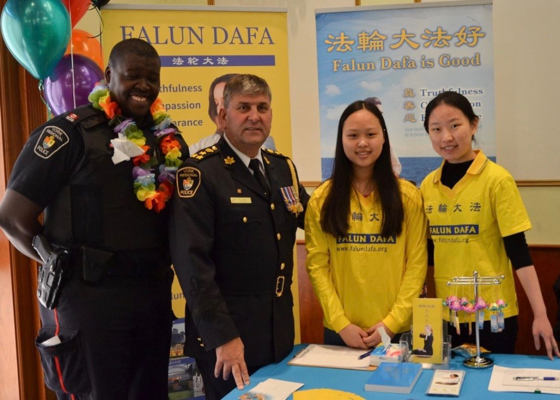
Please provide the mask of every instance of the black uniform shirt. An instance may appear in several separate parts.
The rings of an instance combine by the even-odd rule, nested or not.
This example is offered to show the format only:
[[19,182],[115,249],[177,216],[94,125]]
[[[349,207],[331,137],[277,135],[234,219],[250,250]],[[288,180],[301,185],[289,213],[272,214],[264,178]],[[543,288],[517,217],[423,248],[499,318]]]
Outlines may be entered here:
[[24,146],[15,164],[7,188],[14,190],[38,205],[44,208],[54,199],[66,184],[82,158],[84,153],[84,144],[82,138],[75,129],[73,120],[75,113],[71,112],[56,117],[41,126],[34,131]]
[[173,262],[189,308],[186,314],[187,353],[196,359],[201,353],[218,347],[237,337],[241,338],[245,346],[245,359],[248,365],[262,365],[283,359],[292,349],[294,337],[293,304],[290,288],[293,270],[293,249],[297,226],[303,227],[303,209],[297,212],[295,203],[289,203],[298,189],[301,206],[305,207],[309,197],[299,182],[290,160],[278,153],[263,151],[264,166],[271,189],[270,197],[266,196],[255,178],[223,138],[218,144],[195,154],[179,168],[172,211],[170,240]]

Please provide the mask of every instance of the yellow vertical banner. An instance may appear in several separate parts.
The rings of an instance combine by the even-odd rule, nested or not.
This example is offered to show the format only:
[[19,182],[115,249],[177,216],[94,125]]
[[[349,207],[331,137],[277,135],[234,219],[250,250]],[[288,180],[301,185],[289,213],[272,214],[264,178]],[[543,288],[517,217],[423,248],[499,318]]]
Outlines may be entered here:
[[[271,132],[277,149],[283,153],[291,156],[291,131],[289,93],[287,26],[286,10],[275,9],[257,10],[235,10],[213,7],[197,7],[166,5],[109,4],[102,9],[101,14],[103,25],[102,43],[104,59],[108,61],[110,52],[115,44],[127,38],[137,38],[145,40],[154,46],[160,56],[162,66],[160,96],[169,114],[189,145],[216,132],[217,126],[211,115],[210,101],[214,98],[214,81],[224,75],[242,73],[255,74],[267,80],[272,90],[273,127]],[[184,317],[185,300],[179,284],[176,279],[172,287],[173,310],[178,319]]]
[[271,134],[279,151],[291,156],[291,147],[287,29],[287,17],[284,11],[228,11],[221,8],[218,13],[215,7],[159,6],[121,4],[105,6],[101,12],[103,27],[102,42],[104,59],[108,60],[110,51],[117,42],[129,38],[141,38],[154,46],[160,55],[162,66],[160,96],[168,112],[188,143],[192,144],[216,131],[216,125],[209,114],[210,88],[215,79],[227,74],[248,73],[257,75],[267,80],[272,90],[273,126]]

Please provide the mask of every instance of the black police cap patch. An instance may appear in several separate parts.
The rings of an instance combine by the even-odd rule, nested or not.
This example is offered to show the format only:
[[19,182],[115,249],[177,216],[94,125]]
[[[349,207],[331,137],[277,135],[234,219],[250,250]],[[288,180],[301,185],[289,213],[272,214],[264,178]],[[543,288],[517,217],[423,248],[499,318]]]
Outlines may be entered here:
[[184,167],[177,172],[177,178],[176,182],[178,195],[182,198],[192,198],[195,194],[199,187],[201,182],[201,172],[197,168],[189,167]]
[[66,132],[65,132],[60,128],[56,126],[46,126],[43,131],[39,137],[34,150],[35,153],[42,158],[47,159],[63,147],[69,142],[69,138]]

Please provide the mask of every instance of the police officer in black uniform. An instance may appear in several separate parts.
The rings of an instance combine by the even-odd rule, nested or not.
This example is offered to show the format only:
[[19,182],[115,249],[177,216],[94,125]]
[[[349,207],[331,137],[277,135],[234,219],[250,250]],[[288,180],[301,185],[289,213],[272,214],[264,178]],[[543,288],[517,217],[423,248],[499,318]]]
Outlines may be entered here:
[[[133,159],[116,163],[112,158],[116,151],[111,140],[116,138],[115,125],[110,126],[108,113],[89,104],[56,117],[34,131],[21,153],[13,170],[4,199],[0,205],[0,225],[10,240],[21,252],[40,262],[32,246],[32,237],[42,234],[54,249],[65,249],[69,251],[58,302],[53,310],[40,305],[42,328],[37,339],[47,386],[56,392],[59,399],[144,399],[148,400],[167,399],[167,375],[171,329],[171,288],[172,274],[167,235],[168,207],[157,213],[163,203],[151,202],[152,211],[134,194]],[[142,131],[149,149],[147,155],[159,163],[164,163],[163,151],[157,144],[152,128],[154,122],[150,108],[158,96],[160,83],[160,59],[155,49],[147,42],[137,39],[129,39],[119,43],[113,48],[105,74],[108,91],[118,122],[130,117]],[[188,157],[188,146],[176,135],[184,158]],[[159,171],[156,164],[152,170],[158,183]],[[43,226],[36,219],[45,210]]]
[[262,366],[282,360],[293,348],[294,337],[293,302],[291,290],[293,267],[293,249],[297,227],[303,227],[304,210],[309,197],[299,182],[294,166],[289,158],[276,152],[260,149],[270,132],[272,116],[270,90],[266,81],[253,75],[238,75],[226,84],[224,95],[225,108],[219,111],[226,133],[217,144],[196,153],[183,164],[177,173],[170,234],[172,260],[187,301],[185,353],[195,358],[202,375],[207,400],[220,399],[237,386],[241,390],[249,381],[249,375]]

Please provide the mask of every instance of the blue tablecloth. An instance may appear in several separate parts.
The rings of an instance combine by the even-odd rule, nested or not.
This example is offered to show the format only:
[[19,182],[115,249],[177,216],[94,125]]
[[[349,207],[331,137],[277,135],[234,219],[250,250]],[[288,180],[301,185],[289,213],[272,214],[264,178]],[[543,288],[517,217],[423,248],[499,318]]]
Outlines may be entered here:
[[[239,395],[246,392],[259,383],[269,378],[305,383],[301,390],[327,388],[354,393],[367,399],[434,399],[434,396],[424,395],[433,377],[433,370],[424,370],[413,390],[410,394],[396,394],[364,391],[365,383],[373,372],[367,371],[291,366],[287,365],[288,361],[306,345],[298,345],[290,355],[279,364],[273,364],[261,369],[251,376],[251,384],[242,391],[236,389],[223,399],[230,400],[238,399]],[[466,371],[465,380],[461,391],[460,398],[469,399],[504,399],[511,400],[560,398],[559,395],[522,393],[504,392],[489,392],[488,389],[492,368],[480,369],[471,369],[463,366],[461,357],[457,357],[451,360],[448,369],[460,369]],[[560,358],[553,361],[541,356],[511,355],[494,354],[490,356],[498,366],[516,368],[533,368],[560,369]]]

